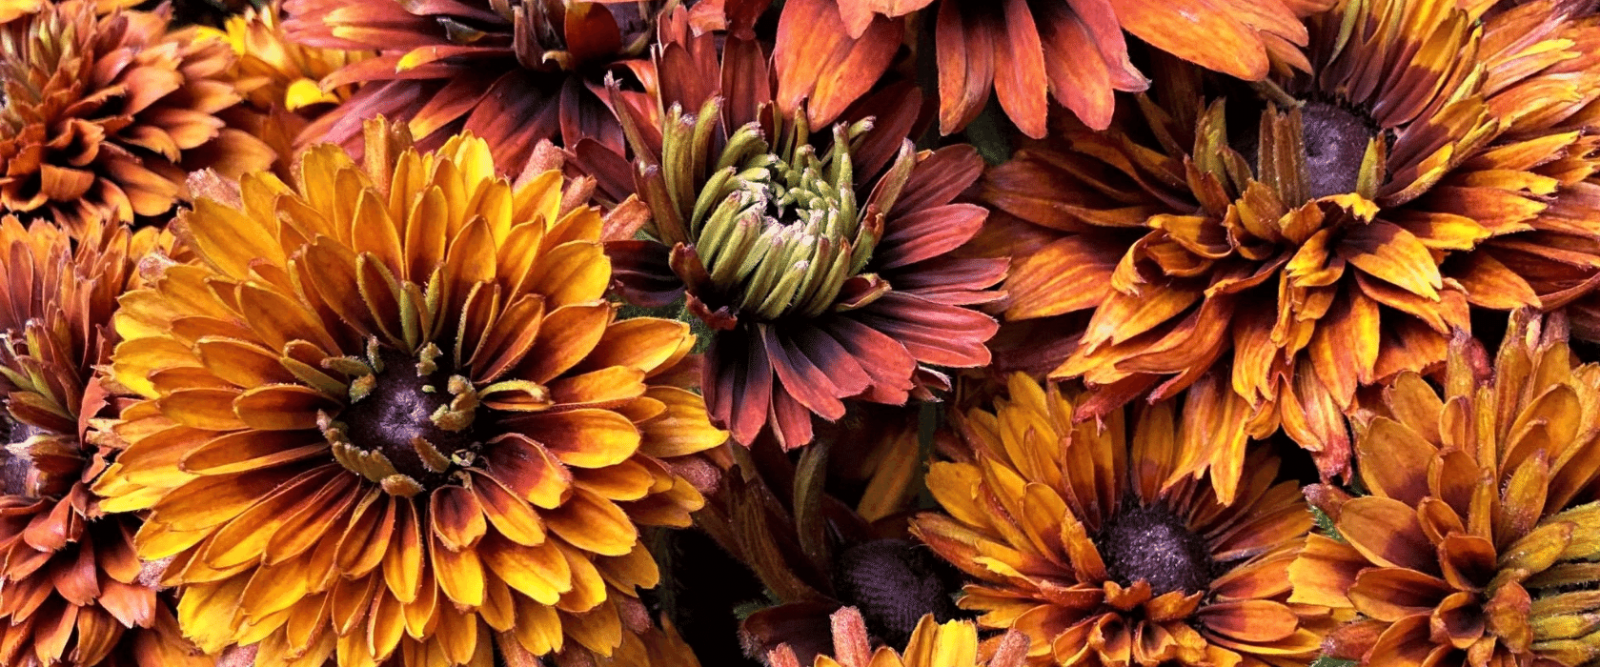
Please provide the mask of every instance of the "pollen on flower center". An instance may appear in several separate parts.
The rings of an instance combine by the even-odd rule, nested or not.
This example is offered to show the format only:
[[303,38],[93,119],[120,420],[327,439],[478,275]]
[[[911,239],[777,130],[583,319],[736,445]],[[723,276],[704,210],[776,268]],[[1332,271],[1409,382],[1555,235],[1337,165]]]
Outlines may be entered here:
[[[416,357],[395,349],[373,347],[366,362],[372,373],[358,376],[351,388],[351,403],[325,431],[335,446],[335,455],[347,468],[383,485],[385,489],[397,495],[409,495],[444,484],[452,467],[464,457],[473,457],[479,444],[471,419],[478,400],[470,383],[461,377],[449,375],[436,365],[437,349],[430,346]],[[346,358],[346,364],[360,364],[354,358]]]
[[1210,584],[1213,564],[1205,541],[1190,531],[1183,521],[1164,505],[1142,505],[1136,501],[1127,503],[1103,529],[1096,540],[1112,579],[1123,585],[1129,585],[1140,580],[1148,582],[1154,595],[1177,591],[1189,594],[1205,590]]
[[854,545],[840,554],[835,562],[834,583],[839,599],[860,609],[870,630],[891,645],[904,645],[922,617],[931,613],[941,622],[954,617],[957,611],[950,595],[955,587],[951,585],[951,575],[931,551],[907,540],[879,539]]
[[1356,191],[1362,164],[1368,144],[1377,133],[1377,129],[1369,120],[1354,112],[1339,105],[1318,101],[1305,103],[1301,109],[1305,150],[1311,197],[1316,198]]

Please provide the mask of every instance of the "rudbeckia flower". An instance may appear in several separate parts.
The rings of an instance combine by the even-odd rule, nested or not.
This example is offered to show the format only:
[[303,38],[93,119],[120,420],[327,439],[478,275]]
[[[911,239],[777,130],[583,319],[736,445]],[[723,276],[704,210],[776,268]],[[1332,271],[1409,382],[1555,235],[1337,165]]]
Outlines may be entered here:
[[948,0],[929,10],[934,0],[794,0],[784,4],[778,27],[776,55],[780,110],[789,113],[809,98],[808,114],[814,125],[830,122],[888,70],[901,43],[905,17],[923,9],[932,12],[940,106],[939,123],[941,134],[957,133],[977,117],[993,94],[1005,114],[1026,136],[1045,137],[1050,100],[1063,105],[1091,128],[1105,129],[1113,118],[1116,91],[1146,91],[1150,82],[1130,61],[1124,30],[1157,49],[1206,68],[1247,80],[1262,80],[1273,70],[1308,69],[1300,48],[1307,45],[1308,33],[1300,18],[1327,8],[1329,0],[1263,0],[1231,2],[1124,0],[1004,0],[994,3]]
[[983,163],[973,148],[963,145],[918,152],[907,138],[919,117],[921,95],[910,85],[891,86],[864,101],[851,120],[813,132],[803,113],[784,118],[773,111],[768,62],[759,45],[734,33],[691,33],[681,8],[662,20],[665,40],[655,51],[659,96],[652,110],[623,114],[635,155],[634,187],[653,215],[642,239],[608,243],[624,295],[637,303],[660,306],[684,298],[686,312],[713,330],[702,381],[713,419],[746,446],[769,426],[786,449],[812,441],[814,414],[833,422],[844,415],[846,398],[898,405],[948,383],[934,367],[977,367],[991,360],[984,343],[998,327],[993,318],[972,307],[998,298],[990,288],[1006,270],[1003,260],[961,258],[952,254],[980,229],[987,213],[979,206],[953,200],[980,175]]
[[0,26],[0,84],[5,92],[0,108],[0,210],[28,219],[52,219],[76,235],[88,232],[92,220],[131,221],[165,214],[188,195],[185,182],[187,172],[208,167],[230,178],[269,165],[275,154],[265,143],[218,117],[242,100],[224,74],[234,58],[227,46],[190,29],[168,33],[165,13],[114,10],[101,14],[94,2],[72,0],[46,5]]
[[324,110],[348,100],[355,90],[353,84],[324,90],[319,85],[321,79],[344,67],[371,57],[372,52],[313,48],[289,41],[281,17],[281,1],[276,0],[260,8],[249,8],[242,13],[229,17],[222,29],[201,29],[204,33],[226,42],[237,57],[232,69],[235,86],[251,107],[263,112],[276,107],[292,112]]
[[932,463],[926,483],[944,512],[923,514],[913,520],[913,534],[972,578],[957,604],[976,613],[979,627],[1018,630],[1029,637],[1028,664],[1097,667],[1114,666],[1307,665],[1316,655],[1330,618],[1326,608],[1289,602],[1289,567],[1304,544],[1314,520],[1294,481],[1276,482],[1280,461],[1266,448],[1255,450],[1235,503],[1224,504],[1210,481],[1185,478],[1167,484],[1185,451],[1199,446],[1206,414],[1193,399],[1178,409],[1170,401],[1146,407],[1128,418],[1119,410],[1108,413],[1103,425],[1072,420],[1078,398],[1016,374],[1009,380],[1009,398],[996,400],[993,412],[974,408],[954,424],[966,443],[963,460]]
[[725,442],[726,433],[710,426],[701,397],[670,382],[695,342],[685,324],[657,319],[617,319],[617,306],[603,299],[611,272],[598,240],[603,218],[553,170],[514,184],[499,178],[486,141],[464,134],[430,154],[419,153],[407,131],[380,120],[369,122],[360,164],[332,143],[309,149],[294,187],[268,174],[246,175],[236,201],[199,200],[177,227],[200,261],[166,266],[148,287],[124,296],[111,372],[140,399],[123,410],[114,430],[128,445],[96,486],[114,511],[149,511],[136,543],[142,559],[172,558],[162,581],[179,589],[178,619],[186,635],[210,653],[234,644],[258,646],[256,665],[375,665],[393,659],[404,665],[489,665],[495,652],[518,661],[557,652],[559,661],[610,655],[623,639],[620,617],[659,576],[639,526],[687,526],[703,496],[674,469],[682,458]]
[[0,573],[0,664],[18,667],[126,665],[210,666],[211,662],[180,636],[170,602],[141,577],[143,566],[135,554],[134,537],[140,521],[133,515],[107,515],[90,485],[105,468],[108,450],[95,423],[116,411],[94,367],[107,361],[114,339],[110,327],[118,296],[136,283],[135,263],[160,242],[154,228],[134,233],[126,225],[93,223],[92,230],[74,246],[63,229],[41,220],[26,228],[13,216],[5,216],[0,226],[0,316],[0,446]]
[[352,84],[322,90],[319,81],[347,65],[372,57],[372,52],[308,47],[289,40],[282,21],[281,1],[275,0],[260,8],[250,7],[242,13],[229,16],[221,29],[199,28],[203,33],[229,45],[236,58],[227,75],[246,102],[230,114],[230,119],[267,143],[277,155],[273,171],[284,180],[292,180],[297,138],[308,124],[350,98],[356,87]]
[[402,3],[388,0],[286,0],[287,28],[292,38],[311,47],[377,51],[379,56],[341,69],[322,81],[325,90],[352,83],[366,84],[348,101],[308,127],[301,135],[305,142],[331,141],[354,151],[360,147],[363,120],[378,114],[409,122],[421,148],[432,149],[457,132],[470,131],[488,142],[498,164],[507,172],[519,172],[540,140],[550,140],[568,146],[590,137],[619,152],[625,144],[620,126],[603,99],[603,81],[608,72],[623,75],[640,64],[653,35],[654,2],[526,2],[522,0],[465,0]]
[[1401,374],[1371,411],[1356,417],[1356,466],[1367,495],[1329,504],[1336,533],[1314,536],[1290,570],[1294,602],[1355,610],[1362,618],[1335,631],[1329,642],[1335,655],[1375,666],[1584,665],[1600,656],[1592,621],[1600,611],[1593,588],[1600,554],[1600,467],[1600,366],[1576,364],[1567,345],[1564,320],[1546,321],[1518,312],[1493,363],[1479,345],[1463,334],[1454,340],[1442,385],[1437,388],[1415,373]]
[[[981,651],[976,627],[969,621],[951,621],[940,624],[931,616],[922,617],[902,650],[886,646],[873,650],[865,623],[858,609],[846,607],[831,616],[833,655],[820,655],[811,663],[816,667],[1022,667],[1025,663],[1027,638],[1017,631],[1006,632],[986,651]],[[802,667],[802,663],[790,647],[785,645],[769,653],[768,662],[774,667]]]
[[1081,340],[1051,378],[1081,378],[1098,392],[1091,413],[1145,394],[1155,401],[1186,389],[1212,394],[1227,432],[1194,454],[1177,474],[1212,473],[1226,502],[1244,457],[1245,434],[1260,438],[1281,428],[1315,456],[1325,478],[1348,473],[1349,443],[1342,415],[1355,404],[1357,389],[1442,364],[1451,327],[1468,327],[1471,309],[1556,308],[1592,288],[1600,270],[1600,200],[1578,186],[1596,171],[1598,138],[1584,130],[1600,92],[1600,23],[1572,17],[1573,6],[1539,1],[1492,15],[1439,1],[1347,0],[1310,20],[1310,75],[1274,78],[1248,89],[1173,63],[1133,113],[1107,133],[1092,133],[1069,120],[1057,140],[1019,152],[1017,159],[995,169],[983,187],[987,200],[1030,231],[1006,284],[1010,322],[1090,312]]

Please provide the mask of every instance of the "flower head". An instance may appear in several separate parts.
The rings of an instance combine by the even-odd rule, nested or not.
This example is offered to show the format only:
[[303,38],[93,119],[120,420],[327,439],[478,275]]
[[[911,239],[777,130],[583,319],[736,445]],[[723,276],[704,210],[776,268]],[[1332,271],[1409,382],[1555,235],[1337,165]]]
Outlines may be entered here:
[[336,105],[347,101],[354,92],[354,86],[346,85],[324,91],[318,84],[323,78],[344,67],[372,56],[371,52],[308,47],[288,40],[281,18],[281,0],[276,0],[260,8],[251,7],[240,14],[229,17],[222,30],[208,29],[202,31],[228,43],[236,56],[233,72],[236,88],[249,105],[262,112],[277,107],[293,112],[327,107],[319,105]]
[[484,664],[495,651],[521,660],[556,652],[610,655],[622,638],[620,611],[636,605],[636,588],[656,585],[657,567],[640,540],[639,525],[685,525],[704,499],[674,468],[680,458],[723,443],[727,434],[710,426],[700,397],[669,382],[694,343],[685,324],[653,319],[616,320],[616,306],[603,299],[611,272],[598,240],[603,218],[553,170],[514,185],[498,177],[486,142],[469,135],[451,139],[434,154],[420,154],[404,128],[370,121],[361,164],[330,143],[309,149],[293,188],[266,174],[246,175],[236,202],[201,199],[179,225],[201,261],[167,267],[148,288],[124,296],[111,372],[142,400],[124,409],[114,430],[129,444],[97,486],[117,511],[150,510],[137,542],[141,558],[173,558],[163,582],[180,588],[179,622],[203,650],[258,643],[257,664],[335,659],[343,667],[401,659],[406,664]]
[[987,199],[1029,228],[1006,286],[1012,298],[1005,316],[1013,322],[1092,311],[1077,348],[1050,376],[1082,379],[1099,391],[1096,410],[1148,393],[1157,400],[1191,387],[1225,394],[1227,433],[1178,472],[1198,475],[1210,466],[1226,501],[1244,455],[1244,435],[1263,437],[1281,427],[1315,456],[1325,477],[1348,473],[1349,445],[1341,414],[1353,406],[1358,388],[1442,364],[1451,327],[1467,327],[1470,308],[1557,307],[1593,286],[1600,263],[1595,198],[1574,187],[1595,172],[1597,137],[1581,130],[1586,106],[1600,97],[1600,58],[1592,48],[1600,23],[1570,18],[1573,7],[1541,1],[1483,18],[1453,2],[1350,1],[1311,19],[1310,76],[1276,77],[1250,91],[1180,66],[1165,68],[1155,94],[1141,99],[1140,112],[1106,134],[1064,127],[1061,142],[1028,150],[994,171],[985,188]]
[[1594,463],[1600,455],[1600,365],[1576,365],[1565,342],[1563,321],[1544,322],[1518,311],[1493,364],[1478,345],[1463,334],[1453,341],[1443,384],[1437,389],[1416,373],[1402,373],[1371,412],[1356,417],[1356,464],[1368,495],[1329,504],[1336,535],[1314,535],[1290,571],[1294,601],[1355,610],[1363,617],[1330,637],[1335,653],[1373,665],[1431,664],[1583,665],[1600,656],[1591,621],[1600,610],[1593,588],[1600,535],[1600,476]]
[[637,159],[634,185],[654,216],[644,239],[609,243],[608,249],[622,266],[618,278],[629,299],[658,306],[684,297],[687,312],[714,330],[702,381],[714,420],[729,427],[740,443],[751,443],[769,424],[785,448],[801,447],[813,438],[812,414],[834,421],[845,415],[845,398],[898,405],[946,381],[932,366],[974,367],[990,361],[985,342],[997,327],[992,318],[970,307],[998,297],[990,288],[1004,272],[1004,261],[959,258],[951,254],[977,232],[986,217],[982,207],[952,201],[979,176],[983,164],[972,147],[952,146],[933,152],[915,152],[906,137],[918,118],[921,96],[910,86],[889,87],[864,103],[858,118],[813,134],[803,113],[781,118],[772,111],[767,61],[758,45],[730,33],[718,64],[713,33],[689,35],[680,10],[662,28],[679,31],[656,52],[661,94],[654,111],[624,116]]
[[94,2],[73,0],[51,4],[0,26],[0,84],[6,92],[0,106],[0,212],[57,220],[73,234],[87,234],[91,221],[101,216],[118,222],[163,215],[187,195],[184,178],[189,171],[211,167],[229,178],[268,165],[275,155],[263,142],[218,117],[241,100],[224,73],[234,58],[226,45],[186,30],[168,33],[165,14],[115,10],[101,15]]
[[130,515],[106,515],[89,484],[104,470],[107,452],[93,423],[114,409],[93,367],[107,361],[114,338],[109,330],[118,295],[136,283],[135,262],[159,242],[155,229],[132,232],[127,226],[98,224],[74,246],[63,229],[40,220],[25,229],[14,216],[0,220],[0,286],[0,359],[0,507],[0,664],[16,666],[158,664],[192,667],[210,666],[177,632],[171,605],[143,580],[132,540],[140,522]]
[[323,88],[355,83],[366,84],[349,100],[307,128],[301,136],[307,141],[330,141],[354,150],[360,146],[362,120],[380,114],[409,122],[421,148],[430,149],[465,129],[486,140],[502,170],[519,172],[539,141],[551,140],[569,147],[585,137],[620,151],[624,142],[620,126],[598,93],[607,73],[625,75],[647,48],[652,34],[653,2],[526,2],[522,0],[468,0],[445,3],[400,3],[389,0],[287,0],[287,28],[294,39],[311,47],[378,51],[378,57],[345,67],[322,81]]
[[1236,502],[1223,505],[1210,482],[1185,479],[1165,485],[1184,450],[1200,444],[1204,414],[1191,403],[1178,410],[1168,401],[1141,410],[1129,424],[1120,410],[1108,414],[1103,427],[1073,420],[1075,398],[1016,374],[1009,383],[1010,398],[997,400],[994,412],[973,409],[955,424],[969,446],[963,461],[933,463],[927,484],[945,513],[922,515],[913,520],[913,532],[938,554],[974,578],[958,604],[977,613],[981,627],[1020,630],[1030,638],[1029,664],[1091,667],[1270,663],[1304,665],[1316,655],[1328,617],[1325,609],[1289,603],[1288,570],[1314,521],[1294,482],[1274,483],[1280,462],[1265,449],[1256,451]]

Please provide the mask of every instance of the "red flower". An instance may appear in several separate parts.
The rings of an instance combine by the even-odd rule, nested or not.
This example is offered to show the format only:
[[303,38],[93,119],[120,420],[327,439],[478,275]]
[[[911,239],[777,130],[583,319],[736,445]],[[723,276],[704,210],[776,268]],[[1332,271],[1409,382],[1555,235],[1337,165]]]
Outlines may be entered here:
[[[833,421],[844,415],[846,398],[898,405],[947,382],[933,367],[975,367],[991,361],[984,343],[998,327],[992,318],[969,307],[996,299],[997,293],[986,290],[1004,274],[1004,260],[958,258],[950,254],[977,233],[987,215],[983,208],[953,200],[979,177],[983,164],[972,147],[954,145],[935,152],[916,152],[905,138],[918,123],[922,95],[906,83],[881,90],[843,114],[852,120],[813,135],[803,112],[785,117],[775,108],[767,57],[739,24],[728,35],[690,34],[686,11],[674,11],[666,18],[654,60],[660,87],[653,107],[623,115],[638,162],[634,185],[655,216],[647,239],[609,243],[624,294],[638,303],[662,305],[684,297],[686,310],[715,330],[706,358],[702,385],[713,417],[747,445],[770,423],[785,447],[798,447],[812,440],[812,413]],[[719,62],[714,40],[726,39]]]

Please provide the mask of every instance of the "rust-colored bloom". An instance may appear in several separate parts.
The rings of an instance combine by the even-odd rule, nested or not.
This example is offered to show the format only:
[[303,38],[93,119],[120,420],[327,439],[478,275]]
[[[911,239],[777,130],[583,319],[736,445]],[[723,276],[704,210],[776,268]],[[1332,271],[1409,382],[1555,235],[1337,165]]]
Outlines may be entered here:
[[658,574],[637,525],[687,526],[703,498],[674,468],[680,458],[724,443],[727,434],[710,426],[700,397],[670,383],[694,343],[686,324],[656,319],[615,320],[617,306],[603,299],[611,271],[598,240],[603,218],[555,171],[533,174],[517,186],[499,178],[484,140],[455,137],[434,154],[419,154],[404,127],[369,121],[362,164],[331,143],[309,149],[294,188],[267,174],[247,175],[234,203],[203,199],[176,225],[201,262],[168,266],[150,287],[124,296],[111,371],[142,400],[124,409],[115,430],[129,445],[96,486],[116,511],[150,510],[137,542],[144,559],[174,558],[162,581],[180,588],[179,621],[188,636],[210,653],[232,644],[258,645],[257,665],[374,665],[393,658],[405,665],[490,665],[493,652],[523,661],[549,653],[610,655],[624,632],[618,613],[638,605],[635,588],[655,586]]
[[1591,664],[1600,654],[1600,642],[1591,630],[1600,606],[1594,591],[1600,553],[1600,466],[1600,365],[1577,366],[1567,346],[1565,321],[1544,322],[1519,311],[1492,366],[1480,345],[1463,334],[1454,339],[1442,386],[1438,390],[1414,372],[1400,375],[1372,411],[1355,418],[1357,471],[1369,495],[1340,501],[1338,491],[1323,493],[1337,530],[1332,536],[1314,535],[1290,570],[1294,601],[1356,610],[1363,617],[1333,633],[1329,644],[1335,654],[1377,667],[1493,665],[1544,666]]
[[[833,648],[832,655],[820,655],[811,662],[816,667],[1023,667],[1029,642],[1026,637],[1014,630],[1009,631],[987,650],[980,650],[977,628],[969,621],[951,621],[941,624],[931,616],[924,616],[918,622],[903,651],[885,645],[873,651],[864,618],[857,609],[848,607],[834,613],[830,619]],[[783,645],[769,654],[769,663],[774,667],[801,667],[802,663],[789,645]]]
[[1210,482],[1186,478],[1167,484],[1185,450],[1200,446],[1206,413],[1194,398],[1180,410],[1169,401],[1142,408],[1129,424],[1120,409],[1107,415],[1104,426],[1072,420],[1077,401],[1054,386],[1046,389],[1019,373],[1009,381],[1009,399],[997,399],[994,413],[975,409],[955,421],[969,449],[962,461],[933,463],[926,483],[946,513],[921,515],[913,521],[913,534],[977,581],[967,586],[959,606],[981,613],[976,622],[985,628],[1018,629],[1031,638],[1030,665],[1101,666],[1304,665],[1316,655],[1329,617],[1325,608],[1289,603],[1289,568],[1314,521],[1294,482],[1275,483],[1279,460],[1266,449],[1257,449],[1235,503],[1224,506]]
[[525,2],[521,0],[457,0],[449,2],[402,3],[391,0],[286,0],[288,31],[295,40],[319,48],[375,50],[379,56],[344,68],[321,82],[324,88],[353,83],[366,83],[350,100],[309,126],[301,135],[305,142],[332,141],[354,151],[360,147],[362,121],[378,114],[409,122],[421,148],[432,149],[457,132],[469,131],[487,141],[501,169],[518,172],[538,142],[548,139],[569,147],[589,137],[620,153],[625,139],[613,113],[602,99],[606,74],[628,75],[650,43],[655,2]]
[[[1142,92],[1150,83],[1130,61],[1123,29],[1156,48],[1206,68],[1248,80],[1262,80],[1271,70],[1308,69],[1300,48],[1307,44],[1308,33],[1300,18],[1325,9],[1331,0],[1265,0],[1219,3],[1190,0],[1004,0],[997,3],[953,0],[938,3],[934,25],[941,133],[957,133],[978,116],[990,98],[991,88],[1005,114],[1029,137],[1044,137],[1051,98],[1095,130],[1111,124],[1117,91]],[[904,17],[931,5],[933,0],[793,0],[785,4],[779,21],[776,54],[780,109],[788,113],[809,97],[809,117],[815,125],[829,122],[865,92],[889,67],[902,39]]]
[[1059,141],[1029,149],[993,172],[983,196],[1009,215],[999,229],[1027,228],[1008,282],[1008,321],[1093,312],[1078,346],[1051,378],[1081,378],[1100,392],[1090,413],[1147,392],[1156,400],[1188,388],[1211,395],[1226,431],[1190,457],[1176,474],[1202,474],[1209,466],[1225,502],[1244,457],[1245,433],[1261,438],[1279,427],[1315,456],[1324,476],[1346,474],[1350,448],[1341,413],[1352,407],[1358,388],[1442,363],[1451,327],[1467,327],[1470,308],[1557,307],[1591,287],[1600,267],[1600,199],[1570,187],[1595,173],[1597,137],[1582,130],[1600,93],[1600,23],[1569,18],[1574,6],[1539,1],[1483,19],[1449,1],[1350,0],[1310,20],[1312,75],[1277,79],[1257,87],[1269,100],[1177,64],[1165,69],[1156,91],[1110,133],[1093,133],[1069,122]]
[[55,219],[75,235],[87,233],[90,221],[102,216],[118,222],[165,214],[186,196],[186,172],[209,167],[230,178],[270,164],[274,154],[264,143],[218,117],[241,100],[224,74],[234,57],[226,46],[191,29],[168,33],[165,14],[115,10],[100,15],[94,2],[72,1],[54,3],[0,26],[0,83],[6,91],[0,109],[0,210],[24,217]]
[[[989,363],[985,342],[997,328],[994,319],[970,307],[999,297],[988,289],[1003,276],[1005,261],[952,256],[982,226],[986,213],[981,207],[952,201],[981,174],[983,162],[969,145],[918,153],[907,138],[920,113],[921,95],[910,84],[889,87],[867,99],[848,121],[812,135],[804,114],[783,118],[772,109],[767,60],[759,45],[736,35],[691,34],[682,9],[663,19],[664,40],[656,54],[660,93],[654,110],[624,115],[637,161],[635,187],[654,215],[646,239],[608,242],[625,296],[641,304],[662,305],[685,298],[687,312],[714,330],[701,382],[714,420],[730,428],[738,442],[749,445],[769,424],[785,448],[801,447],[813,438],[812,415],[832,421],[844,416],[846,398],[898,405],[948,381],[932,367],[974,367]],[[720,62],[715,44],[725,39]]]
[[106,453],[92,424],[109,407],[108,394],[95,376],[95,365],[107,362],[113,338],[109,329],[117,297],[134,282],[134,264],[158,242],[155,229],[134,233],[124,225],[97,225],[74,246],[64,231],[44,220],[25,228],[14,216],[5,216],[0,227],[0,317],[0,445],[0,596],[0,663],[11,667],[123,665],[167,665],[197,667],[212,664],[179,636],[170,604],[140,579],[142,566],[135,554],[133,540],[139,521],[130,515],[105,515],[89,484],[104,470]]

